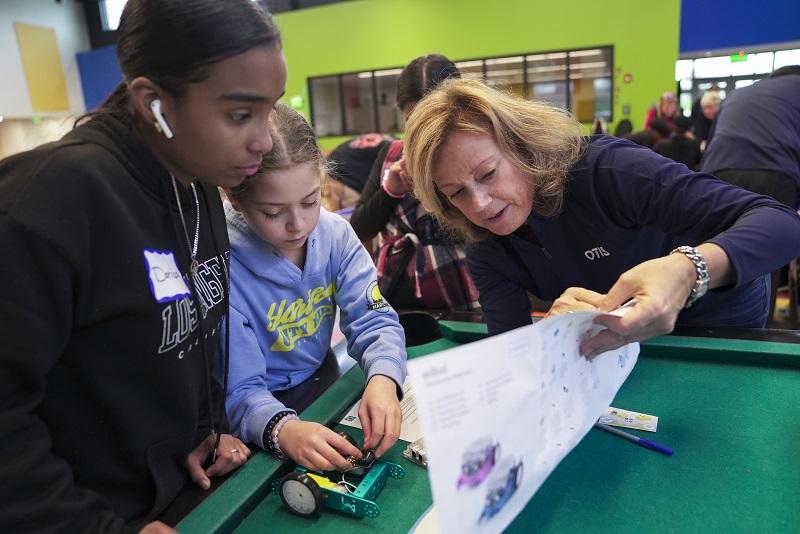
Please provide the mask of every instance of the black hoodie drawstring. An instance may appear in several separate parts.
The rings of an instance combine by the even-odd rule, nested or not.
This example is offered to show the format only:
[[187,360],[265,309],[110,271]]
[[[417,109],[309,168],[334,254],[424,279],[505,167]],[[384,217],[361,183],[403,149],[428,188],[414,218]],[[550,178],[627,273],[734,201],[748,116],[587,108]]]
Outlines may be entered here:
[[199,313],[199,333],[201,341],[202,353],[204,364],[205,385],[207,398],[207,408],[209,412],[209,417],[210,431],[215,437],[215,444],[212,457],[212,464],[216,461],[218,446],[220,438],[220,434],[216,430],[212,399],[211,380],[211,373],[206,342],[202,309],[197,292],[194,277],[190,270],[189,276],[191,285],[192,298]]

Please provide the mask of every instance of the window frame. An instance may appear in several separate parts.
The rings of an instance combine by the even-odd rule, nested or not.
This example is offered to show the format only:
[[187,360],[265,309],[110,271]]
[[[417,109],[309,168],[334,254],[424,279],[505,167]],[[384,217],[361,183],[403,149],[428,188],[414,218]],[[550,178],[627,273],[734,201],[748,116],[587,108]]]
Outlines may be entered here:
[[[781,52],[800,50],[797,46],[783,48],[776,48],[762,47],[746,52],[742,51],[729,53],[721,50],[714,54],[698,56],[692,55],[678,58],[675,65],[675,71],[676,94],[680,102],[691,102],[690,107],[682,109],[685,116],[690,116],[691,108],[695,101],[703,96],[704,91],[699,88],[700,85],[726,83],[724,90],[726,97],[736,90],[736,82],[743,81],[750,81],[754,82],[769,77],[771,73],[775,71],[776,59],[777,54]],[[741,74],[721,74],[717,76],[697,76],[695,62],[699,60],[706,60],[712,58],[731,58],[737,55],[765,54],[766,53],[772,54],[772,63],[770,72]],[[687,70],[688,76],[679,76],[678,68],[679,62],[691,61],[691,68]],[[691,88],[684,89],[681,83],[683,81],[691,82]]]
[[[402,67],[391,66],[366,70],[324,74],[307,77],[306,81],[309,98],[309,109],[312,127],[316,124],[314,108],[313,81],[320,78],[338,77],[340,86],[339,97],[339,113],[342,127],[340,132],[329,134],[325,134],[324,137],[356,135],[363,133],[378,132],[380,125],[377,83],[376,72],[402,69]],[[528,70],[528,56],[562,53],[566,54],[563,81],[566,85],[566,109],[573,113],[573,96],[571,60],[571,53],[592,50],[599,50],[605,61],[606,56],[609,60],[608,70],[609,74],[607,78],[610,82],[609,97],[609,115],[605,120],[611,124],[614,117],[615,78],[614,61],[614,44],[609,44],[576,48],[548,50],[467,58],[453,59],[454,63],[481,62],[481,78],[486,82],[487,72],[487,61],[517,58],[521,58],[523,85],[523,96],[527,99],[531,98],[530,94]],[[347,124],[342,79],[347,76],[360,75],[369,74],[372,81],[372,130],[368,132],[358,132],[350,131]],[[590,125],[593,121],[580,121],[585,125]],[[553,83],[562,83],[560,78]],[[400,133],[398,132],[382,132],[386,133]]]

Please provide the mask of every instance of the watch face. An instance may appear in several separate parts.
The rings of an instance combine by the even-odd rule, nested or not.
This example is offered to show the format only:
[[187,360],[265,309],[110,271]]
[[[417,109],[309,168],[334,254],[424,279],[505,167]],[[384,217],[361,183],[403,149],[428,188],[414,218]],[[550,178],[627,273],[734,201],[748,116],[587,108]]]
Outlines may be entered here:
[[312,515],[317,509],[318,505],[315,496],[307,486],[298,480],[285,480],[281,486],[281,490],[284,501],[288,507],[297,513],[303,515]]

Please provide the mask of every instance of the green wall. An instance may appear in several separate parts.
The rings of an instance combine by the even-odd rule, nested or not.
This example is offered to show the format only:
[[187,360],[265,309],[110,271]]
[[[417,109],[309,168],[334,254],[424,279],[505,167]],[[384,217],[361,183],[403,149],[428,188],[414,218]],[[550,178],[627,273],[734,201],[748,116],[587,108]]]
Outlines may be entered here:
[[[675,89],[674,70],[679,44],[680,0],[649,1],[633,0],[503,0],[496,2],[481,0],[356,0],[284,13],[275,17],[282,32],[289,73],[285,98],[302,95],[307,117],[309,107],[307,77],[401,66],[417,56],[434,52],[442,53],[454,60],[609,45],[614,45],[614,123],[623,118],[622,109],[627,103],[635,129],[642,127],[647,107],[655,103],[662,92]],[[319,141],[324,148],[334,147],[341,138],[327,138]],[[632,74],[630,84],[622,80],[626,73]]]

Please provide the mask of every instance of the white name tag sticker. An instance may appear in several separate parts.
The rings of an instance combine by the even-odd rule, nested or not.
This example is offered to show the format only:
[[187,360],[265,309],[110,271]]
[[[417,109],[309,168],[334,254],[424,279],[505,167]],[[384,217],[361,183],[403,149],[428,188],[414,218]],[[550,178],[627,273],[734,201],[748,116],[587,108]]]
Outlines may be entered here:
[[173,252],[148,249],[144,249],[144,256],[148,274],[151,292],[158,303],[163,303],[191,296],[191,292],[179,270]]

